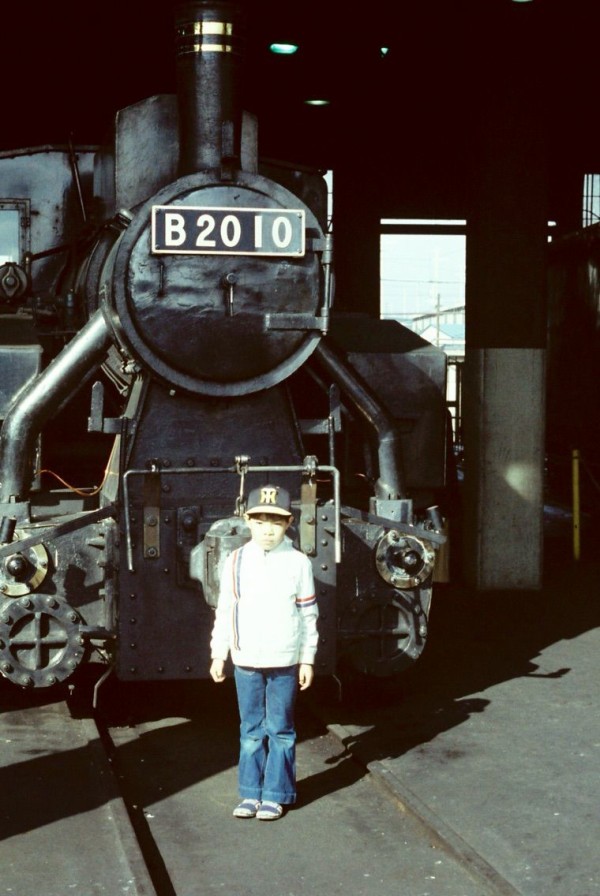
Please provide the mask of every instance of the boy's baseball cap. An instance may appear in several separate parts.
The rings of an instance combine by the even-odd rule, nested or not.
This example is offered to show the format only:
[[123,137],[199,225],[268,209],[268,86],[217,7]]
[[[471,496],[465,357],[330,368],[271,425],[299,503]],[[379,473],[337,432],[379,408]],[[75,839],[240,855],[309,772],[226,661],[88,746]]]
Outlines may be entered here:
[[268,484],[250,491],[248,499],[246,514],[251,514],[266,513],[287,516],[291,516],[291,505],[289,492],[285,489],[275,485]]

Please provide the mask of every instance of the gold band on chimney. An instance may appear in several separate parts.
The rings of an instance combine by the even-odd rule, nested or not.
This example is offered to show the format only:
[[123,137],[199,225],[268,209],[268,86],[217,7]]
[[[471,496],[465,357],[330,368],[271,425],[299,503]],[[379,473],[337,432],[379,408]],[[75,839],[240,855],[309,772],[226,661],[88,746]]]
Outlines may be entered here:
[[180,26],[177,30],[178,54],[206,52],[212,52],[233,53],[237,50],[233,23],[213,21],[195,21]]

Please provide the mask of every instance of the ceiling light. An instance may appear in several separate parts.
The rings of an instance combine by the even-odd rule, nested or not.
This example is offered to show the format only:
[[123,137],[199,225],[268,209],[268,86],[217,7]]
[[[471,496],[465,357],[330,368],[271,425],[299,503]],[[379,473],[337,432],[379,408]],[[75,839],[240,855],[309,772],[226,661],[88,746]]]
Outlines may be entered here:
[[270,51],[275,54],[282,55],[292,55],[297,52],[298,48],[297,44],[282,42],[275,42],[270,45]]
[[315,106],[324,106],[329,104],[330,100],[322,98],[316,98],[312,99],[306,99],[304,104]]

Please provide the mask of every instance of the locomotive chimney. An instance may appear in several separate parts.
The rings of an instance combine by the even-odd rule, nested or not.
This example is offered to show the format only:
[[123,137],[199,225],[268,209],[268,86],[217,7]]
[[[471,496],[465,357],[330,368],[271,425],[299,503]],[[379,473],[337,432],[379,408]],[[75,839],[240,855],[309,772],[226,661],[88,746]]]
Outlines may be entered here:
[[197,0],[182,4],[177,10],[175,19],[176,29],[177,78],[179,118],[179,176],[185,175],[209,168],[240,167],[242,114],[241,91],[241,69],[244,39],[242,15],[239,7],[234,3]]

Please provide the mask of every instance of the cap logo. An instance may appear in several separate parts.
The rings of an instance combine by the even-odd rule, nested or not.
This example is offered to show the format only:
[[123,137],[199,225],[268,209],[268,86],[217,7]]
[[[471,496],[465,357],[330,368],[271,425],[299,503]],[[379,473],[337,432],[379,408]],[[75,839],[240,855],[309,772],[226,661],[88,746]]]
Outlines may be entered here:
[[277,494],[278,490],[275,488],[262,488],[260,492],[260,500],[259,502],[262,506],[263,504],[270,505],[276,505],[277,501]]

